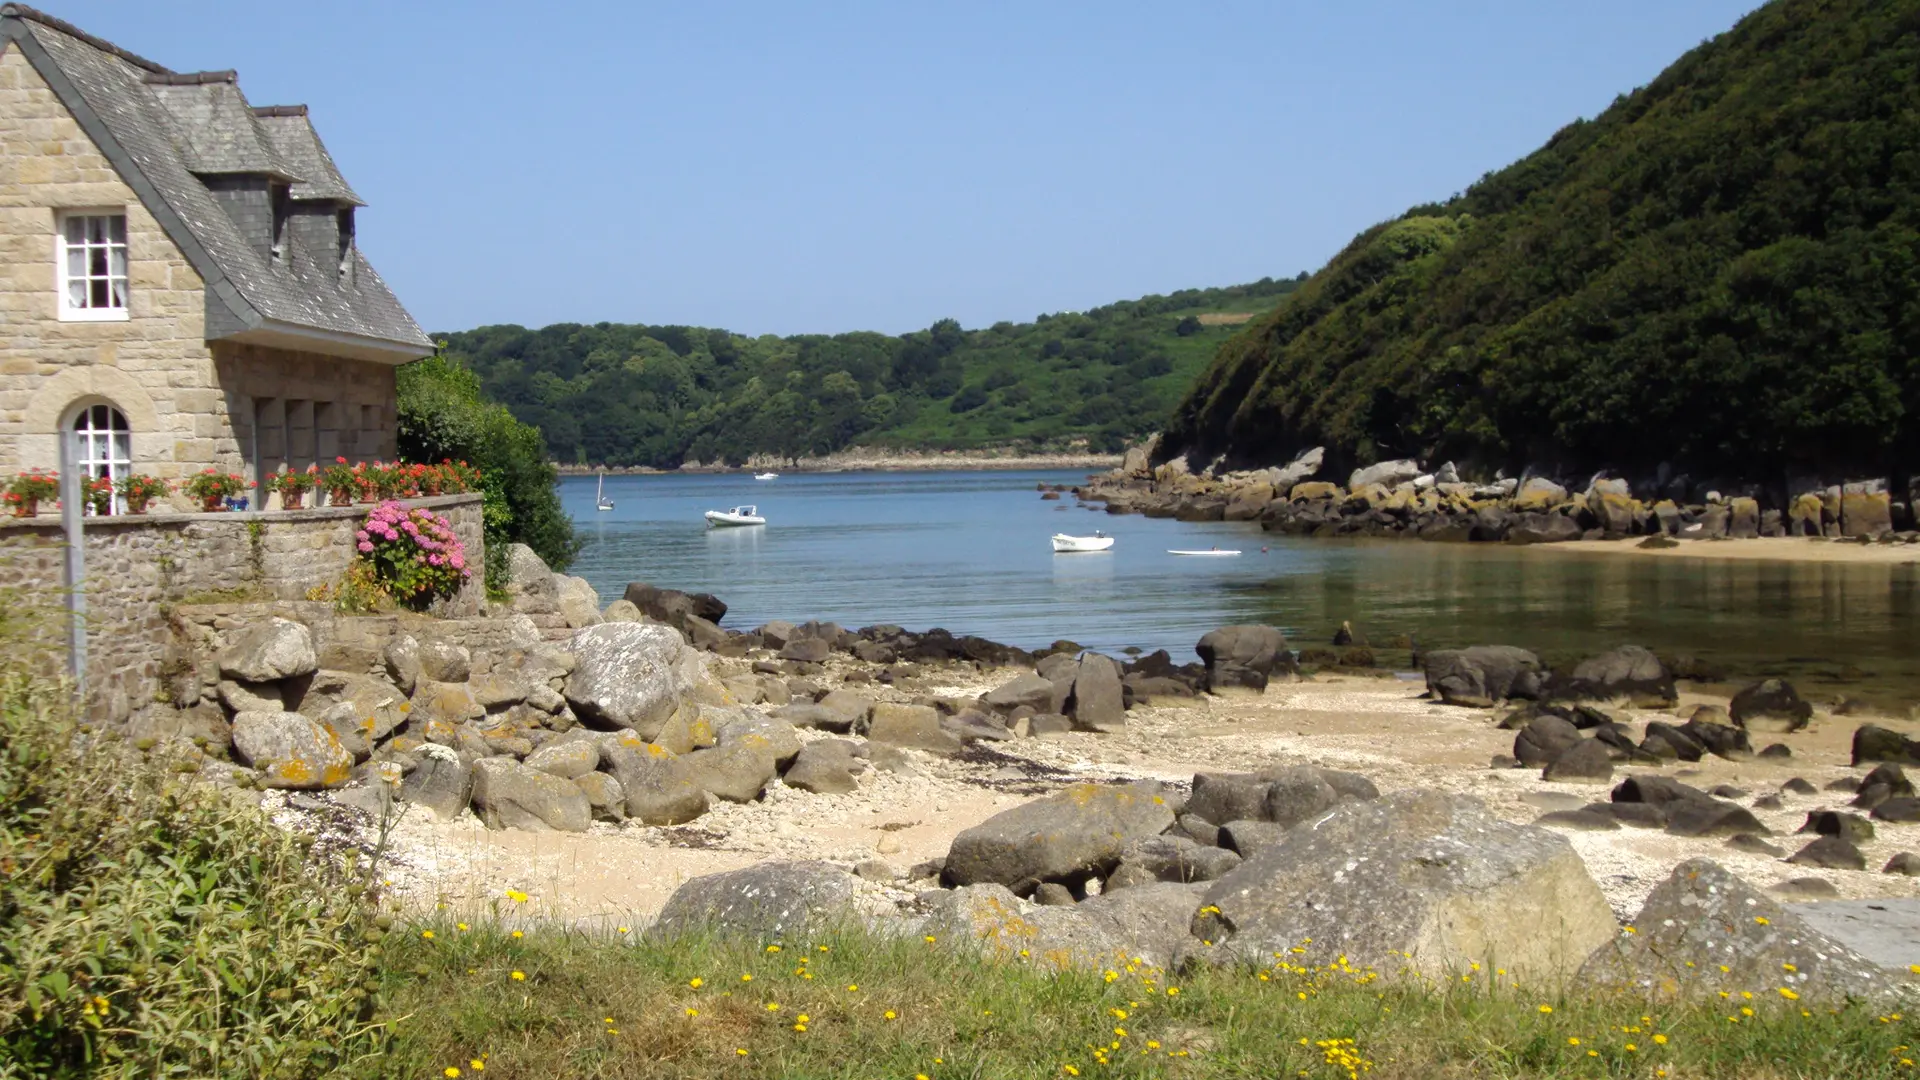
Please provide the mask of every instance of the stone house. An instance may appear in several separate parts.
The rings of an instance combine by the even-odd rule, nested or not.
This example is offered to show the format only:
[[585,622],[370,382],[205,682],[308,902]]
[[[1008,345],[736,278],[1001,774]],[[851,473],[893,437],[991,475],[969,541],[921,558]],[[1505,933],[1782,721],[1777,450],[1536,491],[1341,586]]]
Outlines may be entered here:
[[395,368],[432,351],[432,344],[356,246],[355,212],[363,203],[335,166],[302,105],[251,106],[232,71],[178,73],[22,4],[0,4],[0,476],[31,467],[77,469],[94,476],[140,472],[175,479],[212,466],[255,478],[315,461],[386,459],[395,453]]

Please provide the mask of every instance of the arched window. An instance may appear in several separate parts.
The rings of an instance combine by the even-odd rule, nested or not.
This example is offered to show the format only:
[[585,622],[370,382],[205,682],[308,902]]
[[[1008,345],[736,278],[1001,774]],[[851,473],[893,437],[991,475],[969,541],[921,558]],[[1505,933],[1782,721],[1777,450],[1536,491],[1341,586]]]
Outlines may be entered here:
[[[131,442],[129,425],[124,415],[117,409],[105,404],[96,404],[82,409],[73,421],[76,451],[75,464],[84,478],[107,477],[115,486],[131,472]],[[116,493],[110,508],[111,514],[124,512],[124,500]],[[85,511],[92,515],[93,509],[89,504]]]

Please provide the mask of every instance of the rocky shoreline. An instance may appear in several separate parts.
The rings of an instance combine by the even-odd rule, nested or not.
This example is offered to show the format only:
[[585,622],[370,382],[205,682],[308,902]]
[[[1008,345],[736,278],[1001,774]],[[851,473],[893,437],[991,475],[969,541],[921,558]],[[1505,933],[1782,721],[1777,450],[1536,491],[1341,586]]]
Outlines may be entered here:
[[[1649,651],[1626,645],[1558,671],[1516,646],[1429,651],[1414,687],[1373,675],[1374,654],[1349,630],[1332,647],[1296,649],[1272,626],[1225,626],[1202,637],[1193,663],[1157,653],[1122,661],[1062,641],[1035,652],[937,630],[779,622],[728,631],[722,600],[636,582],[613,604],[515,548],[510,605],[474,620],[342,616],[317,603],[184,608],[168,697],[134,716],[134,744],[300,828],[367,850],[390,842],[395,897],[476,910],[549,874],[561,918],[668,934],[697,925],[772,937],[853,915],[879,930],[1026,947],[1008,961],[1078,966],[1135,956],[1158,968],[1241,963],[1283,941],[1312,938],[1368,964],[1411,953],[1424,974],[1498,954],[1539,980],[1648,985],[1657,960],[1619,930],[1704,901],[1746,905],[1785,929],[1738,943],[1742,954],[1809,972],[1805,993],[1887,994],[1900,982],[1873,946],[1831,937],[1795,905],[1818,896],[1915,897],[1920,862],[1920,801],[1903,769],[1920,761],[1904,720],[1841,720],[1775,679],[1705,699]],[[1280,732],[1328,722],[1354,728],[1355,749],[1305,758],[1260,749]],[[1381,756],[1381,732],[1413,745],[1425,728],[1448,749],[1427,764]],[[1478,940],[1432,939],[1428,919],[1482,910]],[[569,892],[606,889],[608,902],[583,909]],[[1405,877],[1442,849],[1450,869]],[[1693,955],[1698,943],[1660,941],[1660,955]],[[1349,873],[1356,852],[1374,871]]]
[[1414,460],[1389,461],[1355,470],[1344,479],[1324,476],[1325,450],[1313,448],[1283,467],[1215,474],[1211,467],[1195,472],[1183,457],[1152,465],[1153,444],[1131,449],[1119,468],[1068,490],[1087,505],[1102,505],[1107,512],[1200,521],[1257,521],[1263,530],[1297,536],[1384,536],[1446,542],[1550,543],[1587,540],[1640,538],[1643,545],[1661,547],[1688,541],[1777,537],[1817,537],[1871,543],[1920,543],[1914,493],[1894,493],[1885,479],[1828,484],[1805,481],[1779,501],[1758,486],[1720,492],[1682,477],[1633,481],[1601,474],[1581,480],[1532,475],[1466,482],[1450,462],[1429,470]]

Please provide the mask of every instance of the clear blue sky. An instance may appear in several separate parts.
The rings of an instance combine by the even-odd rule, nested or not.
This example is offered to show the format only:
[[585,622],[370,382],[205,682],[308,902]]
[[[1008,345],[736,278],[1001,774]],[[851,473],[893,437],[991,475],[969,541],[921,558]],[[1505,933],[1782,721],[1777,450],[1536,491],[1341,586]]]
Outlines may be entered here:
[[1419,203],[1446,197],[1649,79],[1686,49],[1731,26],[1754,0],[1171,3],[637,3],[597,0],[497,3],[35,0],[56,15],[178,70],[236,68],[253,104],[306,103],[341,169],[369,204],[358,233],[372,260],[431,332],[485,324],[616,321],[721,326],[749,334],[917,329],[950,315],[970,328],[1186,287],[1230,284],[1317,268],[1358,230]]

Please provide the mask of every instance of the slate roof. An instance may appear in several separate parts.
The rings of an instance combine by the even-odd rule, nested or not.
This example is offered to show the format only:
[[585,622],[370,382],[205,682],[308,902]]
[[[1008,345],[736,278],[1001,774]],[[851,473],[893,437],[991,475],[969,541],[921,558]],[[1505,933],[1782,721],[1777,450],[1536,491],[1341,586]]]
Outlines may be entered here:
[[[348,273],[341,273],[332,254],[292,250],[287,257],[270,261],[262,245],[250,243],[201,178],[242,173],[293,181],[290,194],[295,201],[332,201],[343,209],[364,204],[341,175],[311,126],[304,106],[251,107],[232,72],[179,74],[22,4],[0,4],[0,45],[17,45],[206,280],[208,291],[207,337],[263,340],[262,333],[333,341],[344,352],[376,353],[387,360],[432,352],[430,340],[356,247]],[[335,351],[322,343],[303,345],[317,352]]]

